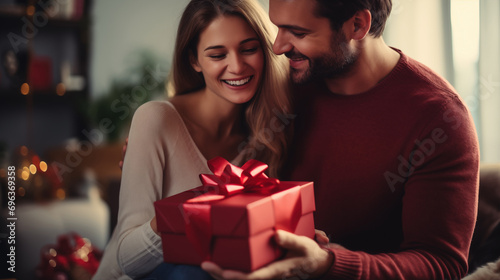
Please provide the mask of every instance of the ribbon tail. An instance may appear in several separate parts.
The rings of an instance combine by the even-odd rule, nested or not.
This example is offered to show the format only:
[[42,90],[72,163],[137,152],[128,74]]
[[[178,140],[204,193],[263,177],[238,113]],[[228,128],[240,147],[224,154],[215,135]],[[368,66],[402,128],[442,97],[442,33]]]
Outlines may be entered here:
[[297,227],[299,221],[302,215],[302,204],[300,194],[300,190],[294,190],[276,194],[272,196],[273,201],[275,214],[276,224],[276,229],[285,230],[289,232],[294,233]]
[[184,204],[183,206],[185,214],[185,225],[186,235],[189,240],[193,245],[203,260],[210,260],[211,258],[210,251],[211,253],[211,243],[212,239],[211,224],[210,214],[211,204]]

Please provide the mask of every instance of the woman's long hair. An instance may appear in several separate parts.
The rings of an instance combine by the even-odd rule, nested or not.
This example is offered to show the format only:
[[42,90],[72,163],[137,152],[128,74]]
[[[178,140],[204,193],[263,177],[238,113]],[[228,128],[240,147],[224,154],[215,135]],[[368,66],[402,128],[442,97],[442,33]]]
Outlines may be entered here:
[[191,0],[187,6],[181,18],[178,29],[171,75],[169,85],[169,95],[181,95],[201,89],[206,86],[203,75],[194,70],[191,63],[191,57],[197,57],[197,47],[200,35],[214,19],[224,15],[236,15],[244,19],[256,33],[263,49],[265,62],[263,77],[255,96],[246,104],[245,109],[246,124],[250,133],[249,138],[239,146],[239,150],[244,153],[245,161],[254,158],[269,164],[269,174],[275,178],[286,157],[287,141],[291,131],[291,125],[288,120],[284,120],[282,116],[289,113],[291,107],[289,96],[289,68],[285,56],[278,56],[273,53],[272,44],[277,31],[270,21],[267,14],[256,0]]

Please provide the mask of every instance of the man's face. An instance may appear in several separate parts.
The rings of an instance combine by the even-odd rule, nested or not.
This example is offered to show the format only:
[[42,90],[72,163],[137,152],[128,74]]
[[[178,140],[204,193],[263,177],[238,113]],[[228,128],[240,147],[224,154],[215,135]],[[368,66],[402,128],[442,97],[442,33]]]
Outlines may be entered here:
[[338,31],[333,31],[330,26],[330,22],[327,18],[317,17],[314,13],[316,6],[316,0],[270,0],[269,12],[271,21],[278,27],[278,34],[273,49],[276,54],[285,54],[290,60],[291,78],[296,83],[304,83],[314,79],[320,79],[335,78],[346,74],[357,59],[358,53],[355,48],[350,45],[342,29]]

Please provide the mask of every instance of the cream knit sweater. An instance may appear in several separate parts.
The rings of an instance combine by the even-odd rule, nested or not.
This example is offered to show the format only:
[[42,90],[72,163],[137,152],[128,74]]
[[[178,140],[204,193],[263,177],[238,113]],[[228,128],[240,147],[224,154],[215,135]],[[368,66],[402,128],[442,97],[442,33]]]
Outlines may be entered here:
[[[117,225],[107,246],[99,268],[93,279],[128,279],[142,276],[150,272],[163,261],[161,239],[150,227],[150,222],[155,214],[153,203],[158,200],[201,185],[198,174],[203,173],[211,173],[207,165],[207,160],[198,149],[190,135],[181,117],[172,104],[167,101],[151,101],[139,107],[136,111],[132,121],[126,155],[123,167],[120,192],[118,220]],[[231,162],[239,166],[242,153]]]

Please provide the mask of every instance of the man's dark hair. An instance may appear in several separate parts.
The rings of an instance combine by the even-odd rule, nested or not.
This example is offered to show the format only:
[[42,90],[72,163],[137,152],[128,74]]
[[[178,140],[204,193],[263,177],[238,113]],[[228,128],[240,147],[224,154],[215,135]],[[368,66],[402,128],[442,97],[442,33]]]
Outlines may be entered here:
[[317,16],[329,18],[332,30],[339,30],[345,22],[351,18],[357,11],[368,9],[371,13],[372,17],[371,28],[369,32],[373,37],[380,37],[384,30],[386,21],[390,14],[392,7],[392,0],[316,0],[317,3],[315,12]]

